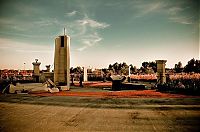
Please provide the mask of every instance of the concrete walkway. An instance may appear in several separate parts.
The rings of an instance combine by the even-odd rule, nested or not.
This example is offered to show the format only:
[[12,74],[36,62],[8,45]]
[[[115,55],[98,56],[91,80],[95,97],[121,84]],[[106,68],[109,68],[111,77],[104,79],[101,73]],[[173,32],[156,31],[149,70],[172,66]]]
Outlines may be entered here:
[[131,99],[104,98],[74,97],[41,97],[26,95],[10,95],[4,96],[0,95],[0,131],[7,132],[31,132],[35,131],[39,132],[43,131],[52,132],[59,131],[63,132],[70,131],[132,131],[149,132],[154,131],[158,132],[162,131],[181,131],[190,132],[199,131],[200,111],[200,99],[148,99],[141,98]]

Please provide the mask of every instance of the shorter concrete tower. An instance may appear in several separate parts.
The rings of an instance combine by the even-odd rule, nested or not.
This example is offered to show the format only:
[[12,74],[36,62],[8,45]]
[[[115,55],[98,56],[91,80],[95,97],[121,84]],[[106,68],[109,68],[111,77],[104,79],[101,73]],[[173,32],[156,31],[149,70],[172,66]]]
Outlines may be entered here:
[[41,63],[37,61],[39,60],[37,59],[34,60],[36,61],[32,63],[33,65],[33,77],[37,83],[38,82],[39,82],[40,71],[40,67],[39,69]]
[[83,67],[84,71],[84,76],[83,79],[84,77],[84,82],[88,81],[87,68],[88,67]]
[[157,66],[157,80],[158,84],[162,84],[166,83],[165,67],[166,64],[164,64],[168,61],[166,60],[156,60]]
[[46,65],[46,68],[47,72],[50,72],[50,65]]
[[70,37],[66,35],[65,34],[65,30],[63,36],[58,36],[55,40],[55,48],[54,65],[54,83],[57,85],[63,86],[67,85],[68,86],[61,90],[69,90],[70,84]]

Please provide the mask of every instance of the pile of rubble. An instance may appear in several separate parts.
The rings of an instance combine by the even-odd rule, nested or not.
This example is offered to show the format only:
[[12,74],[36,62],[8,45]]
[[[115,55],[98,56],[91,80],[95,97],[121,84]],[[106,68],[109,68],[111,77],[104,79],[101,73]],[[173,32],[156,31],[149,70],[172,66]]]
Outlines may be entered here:
[[47,92],[48,94],[48,92],[52,93],[59,92],[59,90],[53,82],[49,79],[44,83],[31,83],[23,84],[17,83],[16,86],[12,84],[10,84],[9,91],[9,93],[42,93]]

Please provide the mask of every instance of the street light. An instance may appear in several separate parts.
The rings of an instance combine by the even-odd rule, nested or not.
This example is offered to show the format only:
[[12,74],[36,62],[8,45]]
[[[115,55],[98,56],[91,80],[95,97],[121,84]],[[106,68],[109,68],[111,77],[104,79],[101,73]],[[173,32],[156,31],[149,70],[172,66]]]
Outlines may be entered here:
[[24,63],[24,75],[25,73],[25,64],[27,63]]

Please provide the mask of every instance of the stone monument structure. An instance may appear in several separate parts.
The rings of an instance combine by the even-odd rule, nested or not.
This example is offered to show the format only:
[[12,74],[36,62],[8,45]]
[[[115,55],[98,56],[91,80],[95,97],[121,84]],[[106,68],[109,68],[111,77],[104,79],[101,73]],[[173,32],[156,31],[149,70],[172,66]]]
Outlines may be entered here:
[[50,72],[50,65],[46,65],[46,71],[49,72]]
[[87,81],[88,81],[87,70],[87,68],[85,67],[83,67],[84,71],[84,75],[83,79],[84,77],[84,82]]
[[168,61],[166,60],[156,60],[157,66],[157,80],[158,84],[162,84],[166,83],[165,67],[166,64],[164,64]]
[[126,81],[131,82],[131,76],[130,78],[131,72],[131,65],[129,65],[128,70],[128,80]]
[[41,63],[37,61],[39,60],[37,59],[34,60],[36,61],[32,63],[33,65],[33,77],[37,83],[38,82],[39,82],[40,71],[40,67],[39,69]]
[[[67,35],[65,35],[65,28],[64,31],[64,35],[60,36],[58,36],[55,40],[55,48],[54,65],[54,83],[57,85],[63,86],[61,88],[61,90],[69,90],[70,86],[70,37]],[[67,88],[66,86],[67,84]]]

